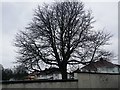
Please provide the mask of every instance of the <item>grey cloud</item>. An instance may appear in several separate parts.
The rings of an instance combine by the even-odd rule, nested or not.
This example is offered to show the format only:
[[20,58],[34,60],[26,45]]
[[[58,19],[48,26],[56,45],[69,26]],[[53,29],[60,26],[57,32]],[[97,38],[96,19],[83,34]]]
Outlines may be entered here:
[[[15,61],[16,53],[14,52],[15,48],[15,47],[12,46],[13,40],[15,38],[15,34],[20,30],[24,29],[24,27],[26,27],[31,20],[33,15],[33,11],[37,6],[37,5],[42,3],[25,2],[18,2],[20,3],[12,2],[6,2],[2,3],[2,19],[3,17],[2,24],[2,28],[3,26],[2,33],[3,38],[2,41],[2,47],[1,45],[3,51],[2,54],[3,65],[6,67],[10,67],[14,64],[11,62]],[[110,42],[112,42],[112,45],[107,48],[113,50],[117,55],[118,46],[118,27],[118,20],[117,7],[117,3],[105,2],[100,3],[96,2],[85,2],[85,5],[87,9],[91,9],[93,11],[93,15],[97,21],[94,25],[95,25],[95,29],[103,29],[105,26],[105,30],[112,33],[114,35]]]

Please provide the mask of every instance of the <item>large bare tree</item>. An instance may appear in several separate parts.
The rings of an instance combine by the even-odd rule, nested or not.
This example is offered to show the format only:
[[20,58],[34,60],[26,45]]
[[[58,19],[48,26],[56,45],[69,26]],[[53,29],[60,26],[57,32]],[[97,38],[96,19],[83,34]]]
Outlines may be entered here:
[[16,61],[26,65],[26,67],[30,70],[36,70],[40,71],[41,69],[41,65],[50,65],[56,67],[58,67],[61,72],[62,76],[62,79],[67,79],[67,69],[68,65],[89,64],[87,63],[93,62],[97,60],[102,56],[103,57],[108,58],[112,56],[112,53],[101,48],[105,45],[108,45],[108,42],[111,37],[111,35],[107,33],[106,35],[103,31],[98,31],[93,28],[92,24],[94,21],[90,11],[86,11],[84,8],[84,4],[81,2],[72,2],[68,1],[66,2],[57,2],[49,4],[46,4],[42,6],[38,6],[37,10],[36,8],[35,10],[34,17],[32,21],[29,25],[24,31],[20,31],[16,36],[15,46],[19,48],[19,52],[18,50],[19,55]]

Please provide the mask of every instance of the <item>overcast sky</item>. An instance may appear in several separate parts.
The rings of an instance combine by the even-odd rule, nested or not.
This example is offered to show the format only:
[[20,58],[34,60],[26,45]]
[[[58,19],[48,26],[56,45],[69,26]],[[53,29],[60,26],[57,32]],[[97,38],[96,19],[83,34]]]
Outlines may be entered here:
[[[13,41],[15,38],[15,34],[19,32],[19,30],[24,30],[24,29],[31,21],[33,17],[34,11],[33,11],[37,6],[37,5],[42,3],[44,1],[42,1],[38,3],[32,2],[4,2],[0,3],[0,20],[3,20],[0,23],[0,31],[1,29],[0,36],[0,43],[3,43],[1,44],[0,45],[0,60],[2,60],[2,65],[7,68],[12,67],[14,66],[13,62],[15,62],[16,53],[15,50],[16,50],[14,46],[13,45]],[[95,17],[96,23],[94,24],[95,28],[95,30],[105,30],[105,32],[109,32],[114,35],[110,40],[111,46],[108,46],[106,49],[113,51],[117,56],[118,52],[118,3],[116,2],[84,2],[85,4],[86,9],[88,9],[92,10],[93,16]],[[43,0],[47,2],[49,1],[47,0]],[[1,18],[2,16],[2,19]]]

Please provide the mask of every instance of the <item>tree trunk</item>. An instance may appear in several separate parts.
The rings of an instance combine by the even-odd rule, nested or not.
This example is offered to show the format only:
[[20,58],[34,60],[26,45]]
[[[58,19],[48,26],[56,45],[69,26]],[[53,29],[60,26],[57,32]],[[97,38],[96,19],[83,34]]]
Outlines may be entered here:
[[62,80],[67,80],[67,64],[63,63],[60,68],[62,77]]
[[67,80],[67,71],[62,71],[62,80]]

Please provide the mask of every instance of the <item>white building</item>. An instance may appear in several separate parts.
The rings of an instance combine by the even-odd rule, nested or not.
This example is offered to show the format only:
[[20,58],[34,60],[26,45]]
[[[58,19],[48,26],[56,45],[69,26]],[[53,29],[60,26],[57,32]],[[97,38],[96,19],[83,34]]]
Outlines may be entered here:
[[51,80],[62,79],[62,78],[61,74],[58,68],[50,68],[46,69],[37,74],[37,79],[50,79]]
[[81,68],[81,72],[92,72],[105,73],[120,73],[120,65],[117,65],[105,60],[101,59],[99,61],[95,62],[93,62]]
[[[40,71],[36,71],[32,73],[27,76],[27,79],[31,80],[36,79],[42,79],[53,80],[57,80],[62,79],[62,76],[60,72],[59,68],[51,67],[52,68],[47,68],[44,70]],[[68,73],[68,79],[73,79],[73,74],[72,73]]]

